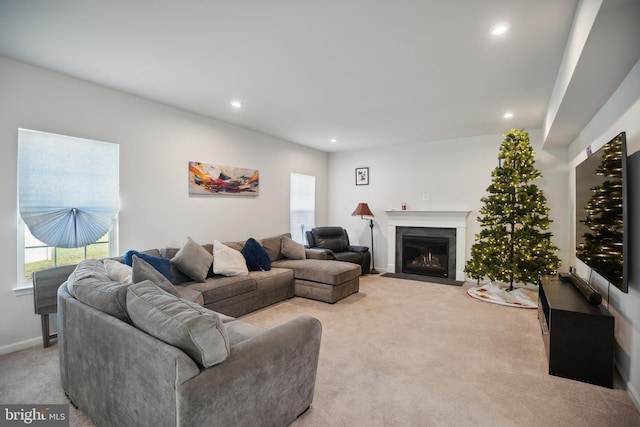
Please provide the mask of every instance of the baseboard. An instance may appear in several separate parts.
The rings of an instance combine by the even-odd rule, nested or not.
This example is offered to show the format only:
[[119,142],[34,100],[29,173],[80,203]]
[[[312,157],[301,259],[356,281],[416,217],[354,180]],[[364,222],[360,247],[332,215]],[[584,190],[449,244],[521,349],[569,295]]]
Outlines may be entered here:
[[465,283],[451,279],[421,275],[401,273],[384,273],[383,276],[387,277],[419,281],[440,284],[457,286],[461,286]]
[[627,391],[629,395],[637,410],[640,412],[640,395],[638,392],[630,382],[626,382],[626,385]]
[[625,384],[626,390],[636,408],[640,413],[640,395],[633,385],[629,380],[629,376],[628,375],[621,365],[617,359],[614,359],[614,366],[620,375]]
[[36,337],[31,339],[3,346],[0,347],[0,355],[3,355],[33,347],[39,344],[42,345],[42,337]]

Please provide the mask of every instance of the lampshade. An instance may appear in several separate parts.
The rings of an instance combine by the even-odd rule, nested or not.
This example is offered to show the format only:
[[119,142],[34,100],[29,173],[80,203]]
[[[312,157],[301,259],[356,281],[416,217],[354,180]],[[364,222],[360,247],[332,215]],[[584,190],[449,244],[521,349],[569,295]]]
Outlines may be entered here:
[[362,217],[364,216],[368,216],[372,217],[374,216],[369,207],[367,203],[359,203],[358,205],[352,214],[352,216],[356,216],[358,215]]

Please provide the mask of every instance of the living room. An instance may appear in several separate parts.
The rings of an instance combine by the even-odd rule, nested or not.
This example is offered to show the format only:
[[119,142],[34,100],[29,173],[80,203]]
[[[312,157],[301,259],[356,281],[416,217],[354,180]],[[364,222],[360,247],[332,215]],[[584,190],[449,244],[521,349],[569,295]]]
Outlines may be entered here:
[[[316,176],[316,225],[342,225],[354,243],[371,246],[369,223],[351,215],[358,202],[367,202],[374,213],[375,268],[386,271],[388,260],[388,218],[385,211],[400,210],[403,202],[409,210],[469,211],[465,243],[468,249],[480,227],[475,219],[495,167],[503,132],[524,126],[517,120],[495,119],[499,131],[408,141],[397,145],[361,146],[348,150],[326,148],[310,147],[181,108],[108,87],[108,82],[95,83],[17,60],[4,48],[0,50],[0,134],[4,154],[0,160],[4,199],[11,200],[0,208],[3,226],[0,265],[3,285],[0,294],[0,354],[8,354],[41,344],[40,319],[34,314],[32,294],[17,283],[17,136],[19,127],[119,144],[121,209],[119,216],[119,251],[180,245],[187,235],[199,241],[229,241],[252,237],[261,238],[289,231],[289,181],[291,172]],[[597,77],[581,87],[584,69],[597,61],[592,57],[615,58],[612,45],[599,46],[602,27],[612,28],[606,14],[617,7],[631,7],[632,1],[595,2],[575,2],[575,23],[565,45],[552,47],[562,54],[572,43],[592,48],[571,67],[552,71],[557,89],[549,87],[550,102],[545,107],[546,120],[527,126],[536,154],[536,165],[544,177],[536,182],[548,198],[554,243],[558,246],[563,271],[576,264],[574,245],[574,167],[586,157],[585,150],[590,146],[596,149],[618,132],[626,131],[629,157],[640,150],[640,63],[637,49],[618,63],[606,62],[604,70],[617,76],[614,86],[609,79],[599,87]],[[616,318],[616,366],[635,406],[640,407],[640,290],[636,263],[631,262],[629,292],[625,294],[595,281]],[[259,169],[261,181],[259,197],[190,197],[187,190],[187,162],[196,161]],[[368,167],[368,185],[355,185],[355,168]],[[574,117],[581,103],[598,102],[587,117]],[[634,260],[637,256],[640,237],[634,228],[630,241]],[[566,130],[581,122],[579,129],[568,129],[570,139],[558,145],[551,137],[562,139]],[[592,34],[578,26],[591,15]],[[593,100],[583,91],[606,92]],[[230,111],[230,117],[249,113],[245,111]],[[578,265],[580,274],[587,276],[586,268]],[[637,204],[631,200],[631,219]]]

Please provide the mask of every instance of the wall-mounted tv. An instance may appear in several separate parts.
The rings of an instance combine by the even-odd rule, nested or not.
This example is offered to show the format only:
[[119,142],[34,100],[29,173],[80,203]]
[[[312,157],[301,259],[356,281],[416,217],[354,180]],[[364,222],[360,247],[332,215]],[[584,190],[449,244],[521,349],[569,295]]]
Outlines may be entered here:
[[587,152],[588,158],[576,167],[576,256],[591,269],[623,292],[628,292],[628,246],[626,229],[628,225],[627,214],[628,199],[627,194],[627,170],[626,137],[625,132],[621,132],[594,153]]

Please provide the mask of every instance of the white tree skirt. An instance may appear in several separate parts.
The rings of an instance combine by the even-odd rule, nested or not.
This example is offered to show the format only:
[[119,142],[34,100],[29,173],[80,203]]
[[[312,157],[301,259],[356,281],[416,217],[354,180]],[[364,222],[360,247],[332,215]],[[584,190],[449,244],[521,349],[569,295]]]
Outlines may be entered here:
[[490,283],[482,286],[469,288],[466,293],[472,297],[487,302],[502,305],[523,308],[537,308],[538,292],[536,287],[516,287],[511,291],[507,291],[508,285]]

